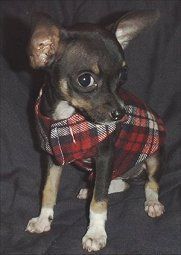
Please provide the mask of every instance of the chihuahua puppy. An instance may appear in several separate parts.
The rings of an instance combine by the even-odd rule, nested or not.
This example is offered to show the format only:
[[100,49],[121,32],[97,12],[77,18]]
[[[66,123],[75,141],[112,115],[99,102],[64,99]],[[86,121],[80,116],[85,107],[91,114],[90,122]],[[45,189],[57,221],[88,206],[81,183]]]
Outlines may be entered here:
[[[105,247],[107,239],[105,228],[105,222],[107,218],[108,194],[125,190],[129,186],[124,180],[136,177],[144,170],[147,174],[147,180],[145,186],[145,210],[150,217],[160,217],[164,211],[164,207],[158,200],[159,187],[158,182],[159,171],[162,163],[161,154],[164,143],[165,132],[163,123],[157,114],[148,107],[139,99],[120,87],[126,79],[127,69],[123,51],[138,34],[147,27],[155,23],[159,16],[158,11],[141,11],[137,12],[131,12],[121,18],[114,25],[104,28],[91,24],[83,24],[67,29],[62,28],[57,25],[47,16],[43,16],[35,25],[29,45],[29,55],[32,68],[45,68],[48,75],[35,107],[38,128],[42,147],[49,155],[48,172],[42,198],[42,207],[39,217],[30,220],[26,230],[32,233],[41,233],[50,230],[62,170],[64,165],[71,163],[88,170],[94,183],[92,199],[90,204],[89,227],[82,240],[83,248],[90,252],[99,250]],[[81,189],[78,198],[86,198],[88,189]]]

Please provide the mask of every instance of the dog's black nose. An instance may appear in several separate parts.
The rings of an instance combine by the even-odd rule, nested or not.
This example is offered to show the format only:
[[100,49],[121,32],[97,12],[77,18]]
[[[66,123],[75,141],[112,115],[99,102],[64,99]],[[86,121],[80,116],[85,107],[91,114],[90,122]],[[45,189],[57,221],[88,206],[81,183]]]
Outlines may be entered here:
[[117,109],[113,110],[110,114],[112,119],[116,121],[117,120],[121,119],[123,117],[124,113],[125,112],[121,109]]

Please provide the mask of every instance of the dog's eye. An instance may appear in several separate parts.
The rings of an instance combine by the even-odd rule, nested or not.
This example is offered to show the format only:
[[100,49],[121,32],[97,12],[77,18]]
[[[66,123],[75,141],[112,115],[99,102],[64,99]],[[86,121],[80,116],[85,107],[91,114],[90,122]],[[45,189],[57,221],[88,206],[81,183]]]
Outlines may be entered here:
[[83,73],[85,74],[81,74],[78,78],[78,82],[80,86],[84,87],[88,87],[96,85],[95,81],[91,74],[89,73]]

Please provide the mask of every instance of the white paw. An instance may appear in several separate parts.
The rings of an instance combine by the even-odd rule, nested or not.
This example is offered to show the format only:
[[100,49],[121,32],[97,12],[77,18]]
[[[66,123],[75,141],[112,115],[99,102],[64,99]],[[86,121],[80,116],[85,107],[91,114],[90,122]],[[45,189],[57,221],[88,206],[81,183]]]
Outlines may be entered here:
[[118,178],[113,180],[112,180],[109,187],[108,194],[116,193],[118,192],[122,192],[129,188],[129,184],[124,181],[120,178]]
[[31,233],[40,233],[49,231],[51,227],[51,224],[52,220],[46,217],[42,217],[40,216],[36,218],[32,218],[28,223],[27,227],[25,231],[27,231]]
[[145,210],[148,214],[149,216],[153,218],[158,217],[159,217],[164,213],[165,209],[164,210],[164,205],[163,205],[158,201],[146,201],[145,204]]
[[87,199],[88,197],[88,192],[89,192],[88,188],[82,188],[79,192],[79,194],[77,196],[78,199]]
[[93,228],[89,228],[87,232],[83,238],[82,237],[82,241],[83,249],[85,249],[89,252],[93,251],[97,251],[105,247],[106,245],[107,236],[105,231],[104,228],[95,230],[97,229],[96,228],[92,229]]

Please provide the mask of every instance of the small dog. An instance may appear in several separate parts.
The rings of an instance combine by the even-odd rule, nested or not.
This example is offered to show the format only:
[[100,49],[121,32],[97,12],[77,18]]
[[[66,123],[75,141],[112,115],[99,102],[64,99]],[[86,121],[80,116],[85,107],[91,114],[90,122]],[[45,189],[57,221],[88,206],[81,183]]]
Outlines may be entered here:
[[[82,240],[83,248],[90,252],[99,250],[106,246],[107,235],[105,229],[105,222],[107,218],[108,194],[125,190],[129,186],[124,180],[139,176],[144,170],[147,174],[147,180],[145,186],[145,210],[151,218],[163,215],[164,207],[158,200],[158,180],[162,162],[161,158],[164,142],[165,132],[163,123],[159,117],[139,99],[120,87],[127,78],[127,68],[123,51],[132,39],[136,37],[143,29],[155,23],[159,16],[158,11],[140,11],[138,12],[131,12],[119,19],[115,24],[104,28],[91,24],[84,24],[67,29],[61,28],[52,21],[49,17],[43,16],[35,26],[32,35],[29,47],[29,55],[32,68],[43,68],[47,70],[48,77],[41,91],[35,107],[38,126],[42,148],[49,153],[48,172],[42,198],[42,207],[39,217],[30,220],[26,230],[32,233],[41,233],[49,230],[53,219],[53,209],[56,202],[57,193],[63,165],[71,163],[88,170],[94,183],[93,195],[90,205],[90,221],[88,229]],[[79,198],[87,198],[87,189],[82,189],[78,195]]]

